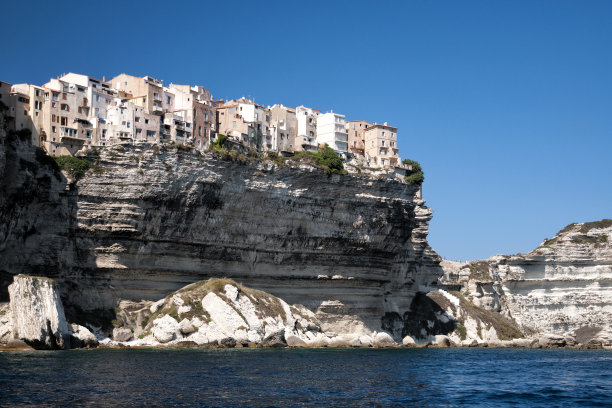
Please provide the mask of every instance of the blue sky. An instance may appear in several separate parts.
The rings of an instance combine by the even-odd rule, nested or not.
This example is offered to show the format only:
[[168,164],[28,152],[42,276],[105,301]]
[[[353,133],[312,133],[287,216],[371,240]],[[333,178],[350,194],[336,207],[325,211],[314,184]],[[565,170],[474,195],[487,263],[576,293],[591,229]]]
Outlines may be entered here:
[[424,197],[434,212],[428,241],[444,258],[458,260],[484,258],[493,254],[527,252],[567,224],[612,217],[612,1],[373,1],[159,2],[5,2],[2,7],[5,18],[0,33],[4,37],[0,81],[40,83],[68,71],[109,78],[123,72],[135,75],[151,75],[167,82],[203,84],[218,98],[252,97],[260,104],[304,105],[344,113],[349,120],[386,121],[399,128],[400,155],[420,161],[425,171]]

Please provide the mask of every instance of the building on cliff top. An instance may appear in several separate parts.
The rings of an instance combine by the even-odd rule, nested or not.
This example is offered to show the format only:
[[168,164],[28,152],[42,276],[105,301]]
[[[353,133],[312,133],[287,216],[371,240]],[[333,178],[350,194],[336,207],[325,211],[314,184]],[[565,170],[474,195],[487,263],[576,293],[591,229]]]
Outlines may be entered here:
[[317,115],[317,131],[316,140],[319,145],[326,144],[338,153],[345,155],[348,151],[348,136],[345,127],[345,116],[331,111],[331,112]]
[[325,143],[345,158],[352,156],[365,158],[370,164],[385,167],[401,166],[397,145],[397,128],[361,120],[346,122],[344,115],[333,112],[323,113],[316,109],[300,106],[294,109],[277,104],[267,108],[245,98],[215,101],[209,91],[202,86],[171,84],[165,87],[162,81],[150,76],[138,77],[122,73],[109,81],[75,73],[69,73],[52,79],[41,87],[27,84],[11,85],[0,81],[0,103],[4,104],[9,129],[29,129],[32,133],[32,144],[43,147],[50,155],[74,154],[81,149],[92,146],[105,146],[118,143],[159,142],[174,142],[191,145],[200,150],[206,150],[217,133],[226,134],[231,142],[260,151],[272,151],[289,153],[299,151],[316,151]]
[[400,159],[398,154],[399,150],[397,146],[397,128],[390,126],[385,122],[384,124],[375,124],[368,127],[365,131],[365,154],[366,158],[378,165],[385,167],[393,167],[400,164]]
[[270,113],[268,109],[263,106],[256,104],[252,101],[243,97],[239,99],[226,102],[222,105],[217,107],[217,128],[219,133],[224,134],[233,140],[260,151],[264,150],[264,142],[269,138],[270,126]]

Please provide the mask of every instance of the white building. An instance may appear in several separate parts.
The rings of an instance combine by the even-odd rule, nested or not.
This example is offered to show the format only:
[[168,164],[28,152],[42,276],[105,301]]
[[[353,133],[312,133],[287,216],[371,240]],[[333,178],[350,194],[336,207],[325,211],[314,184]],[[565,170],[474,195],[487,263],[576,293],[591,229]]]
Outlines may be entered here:
[[297,128],[297,134],[295,144],[295,150],[303,150],[316,151],[318,147],[317,144],[317,117],[320,113],[320,111],[315,109],[300,106],[296,108]]
[[348,149],[348,134],[345,128],[345,116],[333,112],[317,115],[317,131],[316,140],[318,145],[326,144],[337,152],[340,153],[347,153]]

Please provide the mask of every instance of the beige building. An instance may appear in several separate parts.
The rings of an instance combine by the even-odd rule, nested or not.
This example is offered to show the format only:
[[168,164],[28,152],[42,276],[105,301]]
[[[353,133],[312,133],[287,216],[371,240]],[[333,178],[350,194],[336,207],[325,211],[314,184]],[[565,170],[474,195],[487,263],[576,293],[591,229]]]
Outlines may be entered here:
[[270,113],[265,107],[258,105],[248,99],[243,98],[230,101],[216,108],[218,133],[224,134],[234,140],[259,151],[263,150],[270,131]]
[[266,137],[265,150],[281,151],[295,151],[297,135],[297,124],[296,111],[291,108],[285,107],[282,105],[274,105],[269,109],[270,113],[270,131]]
[[395,166],[399,164],[399,159],[397,143],[397,128],[390,126],[385,122],[384,124],[375,124],[368,127],[365,131],[365,156],[371,161],[380,166],[387,167]]
[[357,156],[365,156],[365,132],[372,124],[366,121],[359,120],[357,121],[350,121],[346,123],[345,127],[347,131],[348,135],[348,152]]
[[43,106],[44,98],[42,88],[27,84],[16,84],[11,87],[9,95],[9,110],[12,121],[11,128],[17,130],[28,129],[31,133],[31,143],[36,146],[40,146],[43,120]]
[[45,108],[43,130],[45,134],[45,139],[43,146],[50,155],[73,155],[85,146],[92,145],[94,133],[93,124],[89,121],[90,107],[88,101],[88,92],[87,87],[59,79],[53,79],[43,86],[45,89]]
[[149,113],[142,106],[134,105],[134,140],[144,142],[160,142],[160,117],[161,116]]
[[149,76],[141,77],[137,77],[125,74],[120,74],[110,81],[111,86],[116,90],[132,97],[134,103],[146,109],[149,113],[162,115],[164,112],[164,88],[162,82]]

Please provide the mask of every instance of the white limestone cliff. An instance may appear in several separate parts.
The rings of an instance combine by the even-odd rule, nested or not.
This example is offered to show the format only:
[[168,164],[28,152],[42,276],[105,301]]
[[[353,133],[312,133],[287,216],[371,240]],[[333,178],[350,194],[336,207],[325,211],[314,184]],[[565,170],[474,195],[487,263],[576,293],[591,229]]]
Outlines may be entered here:
[[70,349],[70,331],[67,325],[63,308],[56,282],[48,278],[17,275],[9,287],[10,303],[12,318],[12,329],[15,337],[38,349]]
[[469,301],[476,305],[514,320],[525,334],[539,339],[541,344],[585,344],[595,339],[605,346],[612,346],[612,220],[570,224],[550,239],[544,240],[540,246],[530,253],[507,256],[494,256],[487,260],[458,266],[445,264],[446,285],[456,285]]
[[225,276],[311,310],[328,331],[345,332],[350,328],[360,333],[381,330],[381,317],[388,313],[404,314],[416,294],[427,290],[441,273],[438,256],[429,246],[426,239],[432,213],[419,196],[419,187],[392,178],[329,174],[311,164],[288,159],[282,167],[270,160],[250,158],[234,160],[170,145],[143,145],[117,146],[87,153],[96,167],[74,182],[58,171],[50,157],[14,142],[5,144],[6,176],[0,180],[0,285],[4,274],[46,274],[59,282],[69,320],[77,308],[89,313],[101,309],[111,311],[123,301],[157,300],[192,282]]

